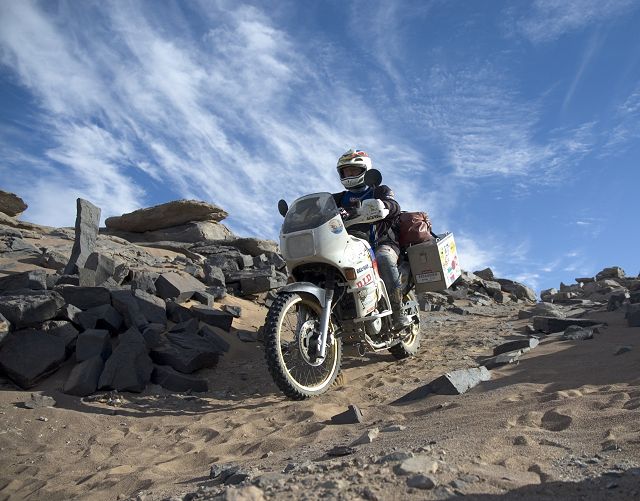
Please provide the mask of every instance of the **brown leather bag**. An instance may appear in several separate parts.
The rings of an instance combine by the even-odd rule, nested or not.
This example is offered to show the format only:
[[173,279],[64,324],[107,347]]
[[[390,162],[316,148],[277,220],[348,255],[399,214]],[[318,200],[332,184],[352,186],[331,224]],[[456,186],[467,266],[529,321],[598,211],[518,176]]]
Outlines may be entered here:
[[399,242],[401,247],[406,247],[412,245],[429,241],[432,237],[431,233],[432,225],[428,215],[423,212],[402,212],[399,216]]

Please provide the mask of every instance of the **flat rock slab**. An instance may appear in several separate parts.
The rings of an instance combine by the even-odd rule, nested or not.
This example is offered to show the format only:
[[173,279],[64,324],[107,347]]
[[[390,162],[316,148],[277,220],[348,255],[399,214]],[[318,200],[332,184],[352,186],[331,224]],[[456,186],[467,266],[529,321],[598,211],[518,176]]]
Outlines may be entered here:
[[208,391],[208,384],[206,380],[179,372],[168,366],[163,366],[155,365],[152,373],[151,380],[153,383],[158,384],[164,388],[172,391],[185,392],[189,391],[196,392],[204,392]]
[[65,303],[73,305],[82,310],[87,310],[91,308],[111,303],[111,292],[105,287],[84,287],[70,286],[59,286],[54,289],[63,296]]
[[544,316],[533,317],[533,326],[536,331],[541,331],[547,333],[561,332],[565,330],[570,326],[589,327],[601,324],[601,322],[587,319],[567,318],[559,318]]
[[569,326],[564,332],[561,337],[562,340],[585,340],[593,338],[593,329],[589,328],[584,328],[577,326]]
[[90,358],[74,366],[63,387],[63,392],[67,394],[78,396],[86,396],[90,395],[96,391],[100,377],[104,368],[104,361],[102,357],[98,355]]
[[65,304],[63,297],[55,291],[32,291],[28,293],[17,293],[2,295],[0,297],[0,312],[15,328],[19,329],[23,327],[32,326],[51,319],[55,317],[59,308]]
[[491,374],[489,370],[484,367],[465,369],[449,372],[431,382],[428,386],[433,393],[449,395],[457,395],[462,394],[474,387],[483,381],[487,381],[491,379]]
[[225,331],[229,332],[231,328],[234,316],[229,313],[222,311],[203,305],[195,305],[189,309],[194,318],[196,318],[205,323],[212,326],[217,327]]
[[516,340],[501,344],[501,345],[494,347],[493,355],[501,355],[499,354],[525,349],[532,349],[539,345],[539,340],[535,338],[529,338],[527,339]]
[[405,475],[435,473],[438,469],[438,462],[426,455],[418,455],[404,460],[394,469],[396,474],[401,475]]
[[222,221],[227,217],[228,213],[218,206],[201,201],[191,200],[179,200],[141,209],[115,217],[106,218],[105,226],[110,229],[140,233],[181,225],[193,221]]
[[489,358],[482,361],[483,366],[490,370],[496,367],[514,363],[518,361],[524,352],[529,351],[528,347],[523,349],[517,350],[498,354],[498,355]]
[[58,369],[66,357],[65,343],[62,339],[42,331],[27,329],[29,330],[16,331],[7,336],[0,349],[0,369],[12,380],[22,388],[28,388],[33,386],[41,379]]
[[156,281],[155,284],[158,296],[164,299],[172,299],[178,302],[184,302],[191,298],[195,291],[206,291],[206,286],[195,278],[189,275],[171,272],[161,274]]
[[361,411],[355,404],[349,405],[347,410],[331,417],[332,424],[348,424],[363,423],[363,415]]
[[0,190],[0,212],[12,217],[18,216],[28,208],[28,206],[22,198],[13,193]]
[[50,407],[54,407],[56,404],[55,398],[37,393],[32,393],[27,401],[24,402],[25,407],[30,409],[34,409]]

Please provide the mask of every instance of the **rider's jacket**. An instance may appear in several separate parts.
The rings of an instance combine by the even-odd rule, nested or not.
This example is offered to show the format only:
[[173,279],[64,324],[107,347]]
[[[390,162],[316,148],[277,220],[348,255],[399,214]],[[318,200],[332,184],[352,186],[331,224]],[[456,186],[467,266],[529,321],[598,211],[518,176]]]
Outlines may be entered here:
[[357,233],[363,236],[366,234],[373,249],[383,244],[393,246],[399,252],[397,219],[401,211],[399,203],[395,200],[393,191],[387,185],[382,185],[375,188],[368,187],[364,190],[360,191],[345,190],[345,191],[333,194],[334,199],[339,208],[349,209],[353,208],[358,200],[362,201],[373,198],[381,200],[389,211],[388,215],[385,219],[378,221],[373,224],[366,223],[355,225],[349,228],[349,233]]

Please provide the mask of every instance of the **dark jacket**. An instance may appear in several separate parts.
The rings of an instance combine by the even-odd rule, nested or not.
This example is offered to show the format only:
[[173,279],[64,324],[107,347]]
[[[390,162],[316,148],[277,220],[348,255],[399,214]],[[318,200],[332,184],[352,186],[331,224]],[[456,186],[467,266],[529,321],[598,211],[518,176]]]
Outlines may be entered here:
[[[387,185],[381,185],[372,190],[371,188],[362,193],[352,192],[347,190],[333,194],[334,199],[339,208],[350,209],[354,207],[353,202],[358,199],[362,201],[368,199],[375,198],[381,200],[389,211],[388,216],[384,219],[378,221],[373,224],[374,228],[375,241],[370,243],[375,248],[384,244],[394,246],[399,253],[398,232],[397,220],[401,210],[399,203],[395,200],[393,191]],[[372,224],[360,224],[349,227],[349,233],[357,233],[368,235]]]

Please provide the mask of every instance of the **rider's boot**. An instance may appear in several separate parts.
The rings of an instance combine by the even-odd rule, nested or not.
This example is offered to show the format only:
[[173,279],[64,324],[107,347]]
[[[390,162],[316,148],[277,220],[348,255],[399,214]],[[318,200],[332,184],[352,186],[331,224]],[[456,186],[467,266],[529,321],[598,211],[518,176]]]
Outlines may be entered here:
[[408,327],[412,324],[412,320],[410,316],[404,314],[402,307],[402,293],[400,289],[393,291],[389,294],[392,312],[391,316],[393,327],[393,331],[400,331]]

